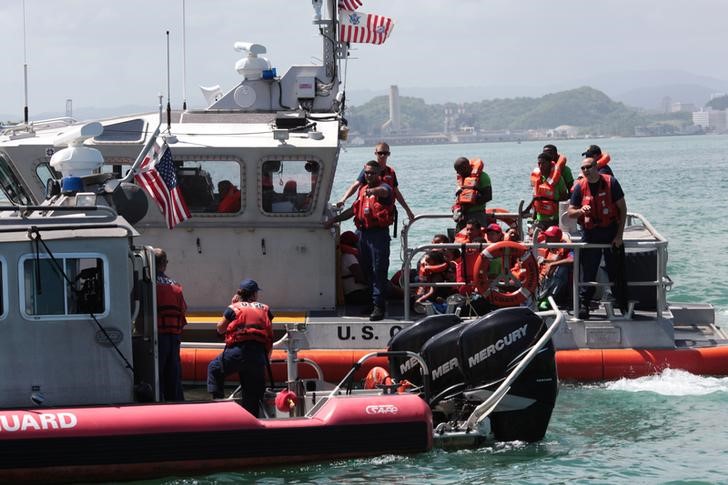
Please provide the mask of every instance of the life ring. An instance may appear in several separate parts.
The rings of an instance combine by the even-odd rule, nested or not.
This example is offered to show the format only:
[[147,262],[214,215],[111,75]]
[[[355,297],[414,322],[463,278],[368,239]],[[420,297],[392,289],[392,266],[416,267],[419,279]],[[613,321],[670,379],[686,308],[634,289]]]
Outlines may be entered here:
[[[478,256],[475,263],[473,272],[475,280],[475,286],[479,293],[491,303],[499,307],[509,307],[521,305],[531,296],[535,294],[537,288],[539,275],[537,262],[531,250],[523,244],[512,241],[500,241],[484,249]],[[491,281],[488,276],[491,261],[496,258],[502,258],[503,262],[510,260],[511,256],[517,258],[516,264],[506,272],[502,270],[501,276],[507,275],[503,281]],[[512,291],[499,291],[499,282],[505,283],[509,286],[517,287]]]

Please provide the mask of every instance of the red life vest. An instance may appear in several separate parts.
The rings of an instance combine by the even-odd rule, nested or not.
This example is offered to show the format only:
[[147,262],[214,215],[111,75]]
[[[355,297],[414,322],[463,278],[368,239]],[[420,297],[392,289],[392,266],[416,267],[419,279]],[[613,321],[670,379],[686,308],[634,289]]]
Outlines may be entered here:
[[579,224],[586,229],[591,229],[595,227],[607,227],[618,220],[618,210],[616,205],[612,199],[611,179],[610,175],[600,174],[598,184],[599,189],[597,194],[591,194],[590,185],[585,176],[579,179],[574,183],[580,186],[582,197],[581,205],[591,205],[591,213],[588,217],[580,216],[578,220]]
[[393,189],[395,188],[396,174],[393,168],[389,166],[385,166],[381,171],[380,176],[380,181],[389,185]]
[[228,190],[227,194],[223,197],[218,206],[217,211],[219,213],[230,213],[239,212],[241,205],[241,193],[239,189],[233,186]]
[[471,170],[470,175],[464,178],[459,174],[457,176],[457,183],[460,190],[457,197],[456,204],[465,205],[473,205],[478,203],[479,193],[477,189],[484,166],[482,159],[472,159],[470,163]]
[[181,334],[183,328],[187,323],[185,315],[186,309],[186,303],[184,299],[181,285],[174,283],[170,284],[157,282],[156,286],[157,300],[157,321],[158,333],[163,334]]
[[227,327],[225,337],[225,344],[229,346],[248,341],[254,341],[264,344],[268,353],[271,351],[273,340],[272,323],[269,317],[269,306],[258,302],[247,302],[241,301],[233,303],[230,307],[235,312],[235,318]]
[[375,195],[366,196],[367,185],[363,185],[359,190],[358,197],[353,205],[354,215],[354,220],[356,227],[361,229],[386,228],[394,222],[394,204],[385,205],[381,203]]
[[[544,263],[548,263],[565,259],[569,257],[570,249],[568,248],[553,248],[551,249],[542,247],[538,249],[539,261],[539,281],[543,280],[548,275],[550,268],[547,268]],[[562,237],[560,242],[569,243],[572,241],[565,233]],[[545,238],[541,241],[541,242],[545,242]]]

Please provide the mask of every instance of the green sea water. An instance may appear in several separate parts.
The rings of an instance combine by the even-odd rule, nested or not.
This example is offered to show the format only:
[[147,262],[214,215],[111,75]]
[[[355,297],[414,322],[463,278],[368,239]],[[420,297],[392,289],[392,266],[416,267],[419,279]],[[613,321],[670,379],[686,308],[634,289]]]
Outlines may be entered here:
[[[662,375],[590,385],[562,384],[548,433],[540,444],[496,443],[482,449],[453,452],[437,450],[414,456],[386,456],[215,474],[202,477],[173,477],[146,483],[189,484],[238,483],[280,484],[399,483],[405,484],[508,483],[728,483],[728,378],[701,377],[678,371],[665,371]],[[722,136],[678,137],[558,141],[559,151],[567,156],[573,171],[578,171],[581,151],[594,142],[612,155],[612,167],[625,192],[629,211],[642,213],[669,242],[668,273],[675,282],[668,301],[713,303],[717,319],[722,326],[728,326],[728,253],[726,249],[728,193],[728,137]],[[515,210],[520,200],[530,198],[529,175],[544,142],[504,143],[392,147],[391,165],[397,170],[401,191],[415,213],[448,213],[456,186],[452,163],[457,156],[482,157],[493,184],[494,199],[490,206]],[[338,200],[366,161],[373,158],[373,146],[343,149],[331,200]],[[413,235],[413,243],[426,244],[434,233],[443,232],[445,221],[426,222]],[[399,239],[392,244],[392,267],[399,266]]]

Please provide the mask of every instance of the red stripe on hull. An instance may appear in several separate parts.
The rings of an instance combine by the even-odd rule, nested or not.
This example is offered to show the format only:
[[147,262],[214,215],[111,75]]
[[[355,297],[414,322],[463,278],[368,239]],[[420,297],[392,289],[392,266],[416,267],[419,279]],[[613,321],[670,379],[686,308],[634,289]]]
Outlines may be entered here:
[[[590,381],[612,380],[624,377],[633,378],[658,373],[667,368],[684,370],[697,375],[728,375],[728,346],[685,349],[597,349],[561,350],[556,352],[556,359],[559,378],[565,380]],[[362,356],[377,349],[364,350],[309,350],[299,352],[299,357],[305,357],[315,361],[323,369],[325,381],[338,382]],[[182,353],[183,379],[187,381],[206,382],[207,376],[207,364],[221,351],[212,349],[200,349],[184,348]],[[368,360],[360,371],[362,379],[373,366],[388,367],[387,358],[377,358]],[[302,378],[315,378],[315,373],[309,365],[299,364],[299,373]],[[285,381],[285,365],[274,365],[274,378],[278,381]],[[285,352],[274,350],[273,359],[285,359]],[[233,375],[229,377],[232,383],[237,380],[237,376]]]

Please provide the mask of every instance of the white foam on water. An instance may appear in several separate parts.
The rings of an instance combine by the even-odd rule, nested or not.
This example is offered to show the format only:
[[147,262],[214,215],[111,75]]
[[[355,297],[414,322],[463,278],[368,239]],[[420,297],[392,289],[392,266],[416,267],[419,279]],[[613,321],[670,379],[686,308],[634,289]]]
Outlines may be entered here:
[[634,379],[623,378],[606,384],[606,389],[633,392],[647,391],[663,395],[674,396],[705,395],[717,392],[728,392],[728,377],[720,378],[695,375],[682,370],[670,369],[665,369],[662,373]]

